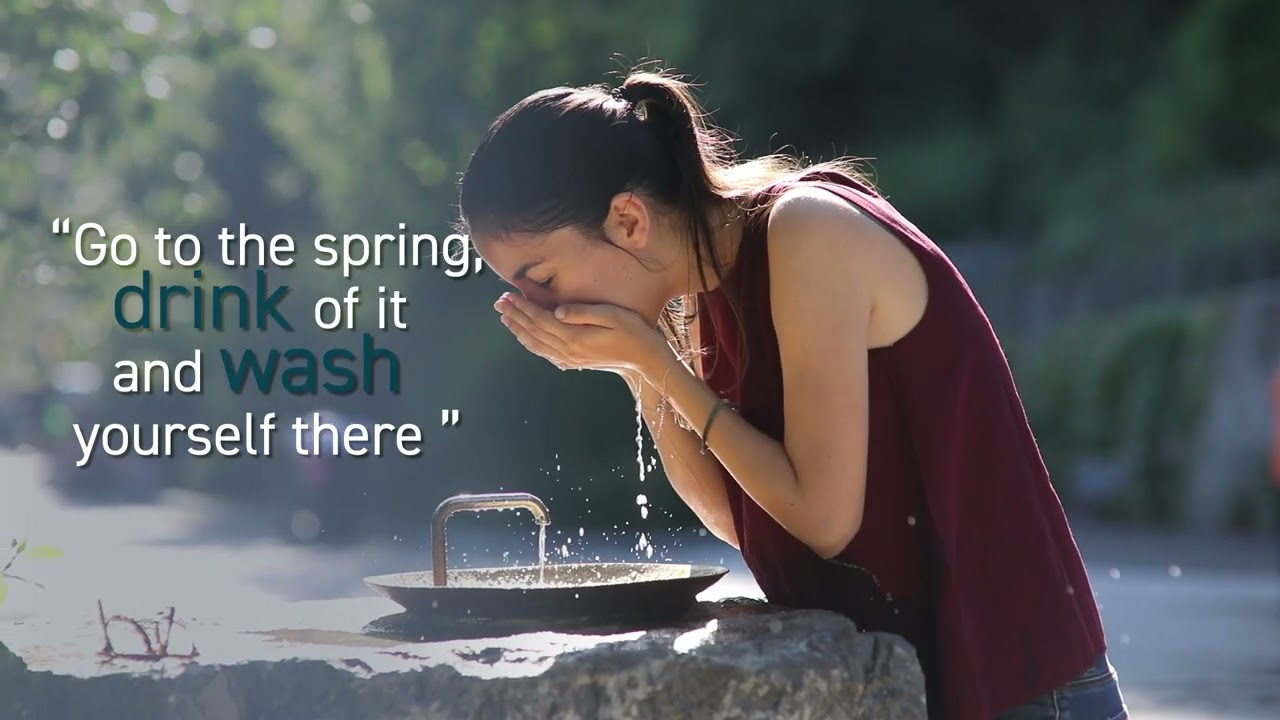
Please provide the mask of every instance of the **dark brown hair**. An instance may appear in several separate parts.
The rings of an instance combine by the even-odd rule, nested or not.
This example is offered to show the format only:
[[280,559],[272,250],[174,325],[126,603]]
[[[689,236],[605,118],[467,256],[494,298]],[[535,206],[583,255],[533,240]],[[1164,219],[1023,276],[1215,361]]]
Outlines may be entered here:
[[[621,192],[636,192],[687,223],[690,252],[704,290],[707,286],[703,263],[711,266],[719,284],[726,273],[714,246],[711,213],[721,207],[745,209],[745,201],[770,184],[810,171],[833,170],[861,177],[854,161],[844,159],[808,166],[802,160],[780,153],[740,162],[728,134],[711,124],[686,81],[664,71],[634,71],[615,90],[601,84],[581,88],[559,87],[536,92],[517,103],[494,121],[478,145],[461,180],[460,204],[462,232],[541,234],[571,226],[606,241],[602,229],[612,199]],[[660,327],[687,359],[695,347],[686,330],[693,311],[677,299],[664,311]],[[741,323],[739,308],[731,302],[734,314]],[[751,213],[767,209],[765,205],[752,207]]]

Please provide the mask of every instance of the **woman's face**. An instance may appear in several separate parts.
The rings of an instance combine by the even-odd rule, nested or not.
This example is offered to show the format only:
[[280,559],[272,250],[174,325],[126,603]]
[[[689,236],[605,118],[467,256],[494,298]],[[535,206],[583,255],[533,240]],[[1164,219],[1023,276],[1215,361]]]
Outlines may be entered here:
[[660,313],[672,297],[669,273],[663,271],[670,263],[660,253],[662,244],[650,215],[634,197],[629,195],[613,205],[602,229],[608,240],[591,235],[579,228],[569,227],[543,234],[472,238],[477,250],[487,265],[532,302],[549,309],[561,304],[582,303],[617,305],[638,313],[653,325],[657,324]]

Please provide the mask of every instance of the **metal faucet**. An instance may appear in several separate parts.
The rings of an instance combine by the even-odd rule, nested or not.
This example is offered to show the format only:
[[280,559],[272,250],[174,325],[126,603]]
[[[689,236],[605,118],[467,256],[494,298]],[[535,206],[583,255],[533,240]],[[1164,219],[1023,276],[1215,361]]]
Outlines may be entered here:
[[531,512],[539,525],[544,526],[549,524],[549,511],[540,499],[529,493],[514,492],[508,493],[464,494],[450,497],[440,503],[433,515],[432,542],[433,560],[433,581],[435,586],[442,587],[447,584],[446,555],[446,522],[453,513],[460,511],[475,511],[523,508]]

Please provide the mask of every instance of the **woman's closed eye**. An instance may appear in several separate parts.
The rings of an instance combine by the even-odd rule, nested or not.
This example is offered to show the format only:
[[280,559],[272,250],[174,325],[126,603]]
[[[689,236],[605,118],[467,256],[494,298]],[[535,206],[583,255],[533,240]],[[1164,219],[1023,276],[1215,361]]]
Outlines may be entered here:
[[545,290],[550,290],[554,278],[553,276],[541,281],[536,281],[534,283]]

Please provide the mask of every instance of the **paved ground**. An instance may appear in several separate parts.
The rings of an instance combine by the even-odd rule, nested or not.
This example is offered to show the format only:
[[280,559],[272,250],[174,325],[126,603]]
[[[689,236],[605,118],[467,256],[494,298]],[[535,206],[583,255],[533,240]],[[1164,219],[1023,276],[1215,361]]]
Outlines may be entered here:
[[[0,453],[0,543],[10,533],[60,545],[67,555],[59,560],[18,564],[12,571],[45,582],[45,591],[12,582],[0,616],[17,616],[65,603],[85,604],[102,597],[110,612],[151,613],[170,603],[188,611],[261,601],[359,596],[368,592],[359,579],[367,575],[420,568],[430,564],[426,534],[336,551],[282,544],[263,532],[266,520],[258,510],[227,507],[199,496],[177,493],[152,506],[68,507],[45,487],[36,458]],[[1275,543],[1174,536],[1080,527],[1076,534],[1089,566],[1127,697],[1135,718],[1186,720],[1203,718],[1253,720],[1280,718],[1280,592]],[[732,572],[707,595],[759,594],[734,550],[709,538],[656,533],[645,536],[655,559],[725,564]],[[576,559],[649,559],[645,543],[638,543],[635,526],[606,537],[554,525],[547,550]],[[536,546],[529,526],[513,525],[501,551],[491,535],[468,533],[466,523],[451,523],[451,555],[461,563],[528,562]]]
[[1112,661],[1120,672],[1128,700],[1138,718],[1280,718],[1280,594],[1274,543],[1243,543],[1081,529],[1077,535],[1089,566],[1110,640]]

